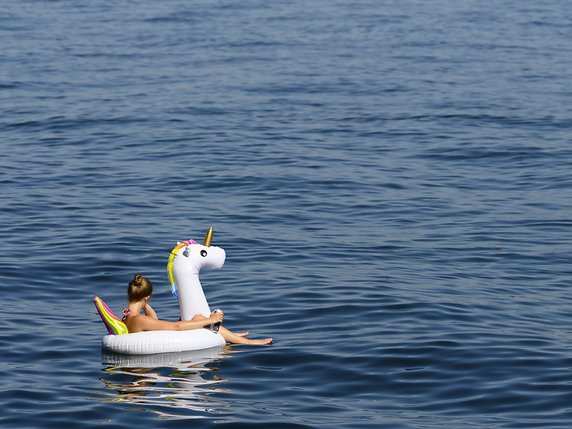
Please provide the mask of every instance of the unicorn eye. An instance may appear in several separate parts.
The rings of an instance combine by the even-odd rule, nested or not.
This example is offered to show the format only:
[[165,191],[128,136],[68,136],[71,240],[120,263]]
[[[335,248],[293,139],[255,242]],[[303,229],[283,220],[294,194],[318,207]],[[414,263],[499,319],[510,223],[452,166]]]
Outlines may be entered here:
[[202,257],[206,257],[207,255],[207,251],[205,250],[201,250],[200,254],[201,254]]

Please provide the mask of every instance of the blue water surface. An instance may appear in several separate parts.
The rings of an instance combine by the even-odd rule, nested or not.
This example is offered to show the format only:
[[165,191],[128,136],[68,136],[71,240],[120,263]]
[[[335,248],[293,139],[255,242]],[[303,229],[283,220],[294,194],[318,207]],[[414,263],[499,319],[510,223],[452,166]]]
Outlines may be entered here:
[[[274,2],[258,0],[127,0],[5,0],[0,9],[0,359],[1,428],[333,428],[568,428],[572,419],[571,226],[572,222],[572,11],[567,1],[325,0]],[[179,308],[170,293],[165,269],[169,252],[178,240],[201,239],[210,224],[215,228],[214,242],[228,252],[224,269],[201,274],[209,303],[226,311],[225,325],[276,341],[271,347],[228,347],[220,351],[150,360],[107,356],[99,346],[105,330],[91,302],[99,294],[118,313],[125,303],[126,284],[139,271],[155,282],[154,306],[162,318],[176,320]]]

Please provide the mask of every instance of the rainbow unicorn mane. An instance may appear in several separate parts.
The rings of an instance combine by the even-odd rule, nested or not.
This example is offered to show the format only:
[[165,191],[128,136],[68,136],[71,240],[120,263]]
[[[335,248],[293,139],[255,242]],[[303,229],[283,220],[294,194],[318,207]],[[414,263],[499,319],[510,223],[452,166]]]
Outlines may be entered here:
[[178,242],[171,252],[168,260],[167,267],[167,271],[169,283],[171,287],[171,291],[174,297],[178,298],[177,290],[173,273],[173,264],[176,257],[178,253],[181,248],[195,244],[199,244],[194,240],[190,239],[182,242]]

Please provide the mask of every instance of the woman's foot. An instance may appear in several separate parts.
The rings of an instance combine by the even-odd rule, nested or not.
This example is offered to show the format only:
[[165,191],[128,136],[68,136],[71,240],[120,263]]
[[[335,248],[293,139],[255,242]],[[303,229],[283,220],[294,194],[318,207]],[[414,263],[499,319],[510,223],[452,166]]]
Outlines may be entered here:
[[248,331],[244,332],[235,334],[237,335],[244,338],[247,337],[248,337],[249,333]]
[[247,340],[248,342],[244,344],[257,345],[268,345],[272,344],[273,340],[272,338],[265,338],[267,339],[253,340]]

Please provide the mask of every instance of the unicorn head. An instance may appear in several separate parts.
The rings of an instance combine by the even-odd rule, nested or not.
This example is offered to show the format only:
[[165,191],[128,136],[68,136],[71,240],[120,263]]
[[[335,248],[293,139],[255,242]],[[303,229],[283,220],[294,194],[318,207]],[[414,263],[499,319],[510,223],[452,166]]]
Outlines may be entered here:
[[211,245],[213,236],[213,230],[210,226],[202,245],[193,240],[188,240],[177,244],[171,252],[167,266],[168,275],[173,294],[178,297],[181,316],[181,320],[189,320],[199,313],[207,317],[210,315],[210,309],[199,280],[199,272],[204,268],[216,269],[221,268],[224,264],[226,256],[225,252],[222,248]]

